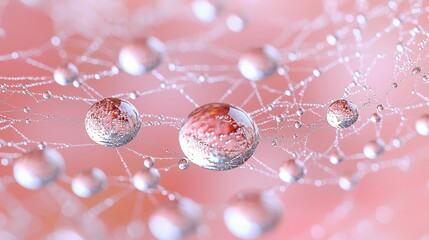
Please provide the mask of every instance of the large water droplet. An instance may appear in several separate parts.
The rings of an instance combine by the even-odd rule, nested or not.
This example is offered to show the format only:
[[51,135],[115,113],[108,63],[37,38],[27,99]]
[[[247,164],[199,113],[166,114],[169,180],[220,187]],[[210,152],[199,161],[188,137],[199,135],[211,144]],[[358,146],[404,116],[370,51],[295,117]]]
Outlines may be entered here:
[[122,69],[126,72],[132,75],[140,75],[144,73],[148,72],[154,69],[161,63],[162,59],[162,55],[164,51],[164,45],[161,41],[154,37],[148,37],[136,40],[123,46],[120,51],[119,56],[119,64]]
[[359,116],[358,110],[356,106],[352,102],[345,100],[336,100],[328,107],[327,112],[327,116],[326,114],[327,121],[331,126],[336,128],[341,129],[349,127],[354,124],[357,120]]
[[64,167],[64,162],[62,157],[59,152],[54,149],[44,148],[43,150],[37,149],[31,151],[18,158],[15,163],[13,169],[13,173],[16,181],[22,186],[29,189],[38,189],[55,180],[62,174]]
[[93,104],[86,114],[85,124],[86,130],[91,139],[99,144],[110,147],[117,147],[125,145],[135,137],[140,129],[141,121],[137,110],[130,102],[115,98],[105,98]]
[[201,220],[201,210],[199,206],[191,200],[186,198],[181,198],[176,200],[168,202],[166,205],[162,206],[155,211],[149,218],[148,222],[149,228],[151,232],[157,239],[164,240],[173,240],[180,239],[191,234],[195,232]]
[[179,137],[180,147],[189,160],[195,164],[207,169],[216,170],[228,170],[240,166],[251,157],[259,142],[259,133],[256,125],[249,115],[241,109],[233,105],[222,103],[212,103],[202,106],[190,113],[180,130]]
[[265,45],[265,46],[252,49],[244,53],[240,58],[238,65],[239,70],[242,75],[246,78],[253,81],[257,81],[262,79],[276,72],[279,62],[279,54],[277,50],[273,47],[269,45]]
[[72,84],[78,77],[79,72],[77,68],[74,64],[70,63],[66,63],[66,64],[60,66],[55,69],[54,74],[54,80],[60,85],[64,86],[70,84]]
[[195,0],[192,4],[192,8],[193,12],[197,19],[201,21],[206,23],[214,21],[217,17],[222,9],[222,1],[220,0]]
[[254,192],[246,192],[242,193],[239,193],[227,206],[224,212],[224,221],[229,231],[237,237],[244,239],[253,239],[258,237],[274,228],[281,218],[283,211],[282,201],[275,195],[271,195],[266,193]]
[[101,191],[105,188],[107,184],[107,180],[106,176],[102,170],[98,168],[90,168],[80,173],[74,177],[71,184],[72,190],[76,195],[80,197],[85,198],[92,196]]

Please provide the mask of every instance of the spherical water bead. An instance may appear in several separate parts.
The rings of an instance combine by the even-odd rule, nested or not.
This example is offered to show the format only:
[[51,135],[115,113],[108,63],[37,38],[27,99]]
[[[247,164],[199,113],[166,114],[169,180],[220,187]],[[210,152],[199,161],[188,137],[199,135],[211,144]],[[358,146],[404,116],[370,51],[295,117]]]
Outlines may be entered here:
[[24,114],[25,113],[28,113],[32,110],[27,106],[26,105],[23,109]]
[[148,37],[139,39],[127,44],[122,47],[119,53],[119,65],[123,70],[129,74],[134,75],[140,75],[148,72],[156,68],[160,64],[162,60],[162,56],[164,52],[164,45],[161,41],[154,37]]
[[63,86],[71,84],[75,81],[78,77],[79,72],[77,68],[74,64],[70,63],[66,63],[66,64],[60,66],[55,69],[54,74],[54,79],[58,84]]
[[380,139],[376,139],[368,142],[364,147],[363,151],[365,156],[370,159],[375,159],[379,157],[385,150],[385,146],[384,142]]
[[240,166],[249,159],[256,149],[260,138],[258,129],[255,123],[247,113],[238,107],[229,104],[221,103],[210,103],[200,107],[191,112],[181,128],[179,134],[179,140],[181,148],[188,159],[193,163],[207,169],[222,171],[232,169]]
[[347,100],[335,100],[328,108],[326,118],[329,125],[338,129],[342,129],[347,128],[354,124],[358,119],[359,115],[358,110],[356,105],[351,102]]
[[421,67],[416,67],[412,69],[412,74],[417,75],[421,73],[422,71]]
[[185,158],[181,158],[178,163],[178,168],[182,170],[185,170],[189,168],[190,164],[190,163],[189,159]]
[[42,187],[51,182],[56,180],[62,173],[64,168],[64,161],[60,153],[54,149],[44,148],[43,150],[37,149],[30,151],[22,156],[16,160],[13,168],[13,172],[15,180],[22,186],[28,189],[37,189]]
[[152,190],[156,187],[158,186],[160,179],[160,175],[158,170],[154,168],[142,168],[134,174],[133,179],[132,177],[132,182],[135,188],[141,191],[147,192],[148,191]]
[[380,105],[377,105],[377,111],[381,112],[382,111],[385,109],[383,105],[382,104],[378,104]]
[[336,165],[340,163],[344,160],[344,155],[338,152],[339,151],[336,151],[332,152],[329,156],[329,160],[332,164]]
[[225,224],[230,232],[237,237],[243,239],[255,239],[274,228],[279,222],[282,216],[283,210],[282,200],[277,195],[272,195],[262,192],[245,192],[243,193],[239,193],[233,200],[228,203],[223,215]]
[[415,124],[415,128],[417,132],[418,133],[423,136],[429,136],[429,114],[425,114],[421,116],[417,119],[417,120]]
[[236,15],[232,15],[227,18],[227,26],[230,31],[235,32],[241,32],[244,28],[246,24],[246,22],[244,18],[240,16]]
[[149,228],[151,232],[157,239],[162,240],[174,240],[181,239],[194,233],[197,229],[200,224],[202,216],[202,212],[200,207],[195,203],[191,200],[186,198],[180,198],[175,200],[171,201],[155,210],[156,211],[150,215],[148,222]]
[[269,45],[263,45],[265,46],[252,49],[244,53],[239,59],[238,68],[240,72],[243,76],[249,80],[256,81],[260,80],[273,74],[277,70],[279,62],[279,54],[277,50],[273,47]]
[[110,147],[117,147],[125,145],[133,139],[139,131],[141,126],[141,121],[137,109],[129,102],[116,98],[105,98],[93,104],[86,114],[85,124],[86,130],[90,138],[99,144]]
[[298,116],[302,116],[304,114],[304,110],[302,108],[298,108],[296,111],[296,113]]
[[144,158],[143,163],[146,168],[150,168],[154,166],[155,160],[153,157],[147,156],[145,157]]
[[218,0],[194,0],[192,4],[192,9],[194,14],[196,18],[202,22],[207,23],[214,21],[222,10],[222,1]]
[[297,181],[302,178],[305,174],[306,171],[303,162],[299,160],[293,159],[289,159],[282,164],[279,170],[279,176],[281,180],[287,183],[292,183]]
[[377,113],[373,113],[371,116],[370,120],[372,121],[370,122],[376,123],[381,121],[381,116]]
[[348,174],[340,176],[338,180],[338,184],[340,188],[347,191],[352,189],[356,186],[358,182],[358,178],[356,174]]
[[94,195],[101,191],[106,187],[107,183],[107,178],[105,174],[101,169],[97,168],[90,168],[80,173],[72,179],[72,183],[71,184],[73,192],[79,197],[86,198]]
[[48,90],[42,93],[42,97],[47,100],[51,98],[52,98],[52,93]]

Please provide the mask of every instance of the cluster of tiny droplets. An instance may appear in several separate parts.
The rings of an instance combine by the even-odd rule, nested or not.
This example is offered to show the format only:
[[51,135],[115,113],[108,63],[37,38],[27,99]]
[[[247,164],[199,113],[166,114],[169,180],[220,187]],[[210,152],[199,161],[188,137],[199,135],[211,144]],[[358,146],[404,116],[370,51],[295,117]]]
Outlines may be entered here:
[[[11,7],[44,12],[51,17],[54,33],[45,44],[26,49],[9,49],[0,56],[0,64],[24,66],[36,72],[0,76],[0,93],[1,117],[0,133],[1,195],[5,200],[1,206],[0,239],[25,239],[40,236],[47,239],[178,239],[191,235],[201,239],[219,239],[210,224],[220,218],[232,234],[243,239],[257,238],[272,231],[281,221],[284,206],[278,198],[284,196],[291,185],[333,186],[345,190],[353,190],[366,175],[390,168],[408,169],[416,153],[390,156],[409,142],[429,136],[429,50],[428,7],[421,1],[386,1],[376,6],[364,0],[344,1],[324,0],[319,15],[304,21],[289,21],[285,16],[253,17],[250,10],[254,3],[243,2],[244,10],[238,11],[226,1],[193,0],[191,4],[186,1],[161,0],[149,6],[138,6],[133,10],[118,1],[64,1],[23,0],[1,2],[0,11],[4,16]],[[211,102],[228,103],[238,107],[255,122],[256,142],[241,142],[252,146],[238,166],[216,169],[236,172],[238,178],[243,171],[255,173],[259,178],[272,178],[272,185],[261,191],[239,192],[223,205],[224,211],[215,213],[208,207],[176,192],[174,187],[164,188],[162,181],[169,178],[170,172],[199,168],[179,146],[178,134],[191,111]],[[61,214],[57,222],[74,223],[49,229],[21,231],[34,226],[33,220],[49,216],[15,196],[11,186],[16,183],[30,191],[43,193],[45,204]],[[135,115],[128,119],[116,118],[111,109],[98,109],[107,117],[90,115],[93,126],[103,125],[112,130],[119,121],[128,132],[96,132],[97,127],[90,127],[85,131],[66,131],[68,127],[75,129],[85,129],[85,116],[94,104],[108,97],[129,103]],[[100,163],[95,167],[90,158],[81,161],[77,172],[68,170],[73,161],[73,152],[87,152],[93,158],[97,158],[97,152],[112,151],[112,158],[120,164],[120,171],[111,172]],[[106,227],[102,216],[117,207],[130,203],[121,201],[135,193],[139,194],[131,208],[133,217],[123,225]],[[334,210],[331,219],[311,227],[310,236],[315,239],[323,239],[329,236],[345,239],[328,225],[342,220]],[[269,35],[255,46],[248,38],[250,33],[259,34],[253,29],[264,28],[264,21],[277,30],[275,35]],[[157,96],[174,97],[174,104],[183,103],[183,107],[174,106],[156,111],[146,106],[164,99]],[[158,36],[153,28],[174,25],[173,29],[183,29],[189,35],[184,37],[164,32]],[[375,219],[380,223],[388,222],[392,211],[387,205],[377,208]],[[175,132],[176,142],[145,137],[150,132]],[[232,35],[250,43],[247,49],[225,43],[222,39]],[[337,208],[343,213],[352,212],[353,202],[344,200]],[[0,21],[0,38],[8,40],[13,34]],[[259,149],[282,153],[281,158],[258,154]],[[180,22],[188,22],[196,28],[192,33]],[[394,67],[386,69],[378,66],[391,61]],[[361,132],[371,132],[371,138],[360,138]],[[149,216],[141,217],[143,209],[152,209]],[[323,148],[315,147],[317,140],[329,145]],[[350,12],[341,9],[351,3],[355,5]],[[27,132],[42,127],[44,132],[37,134]],[[223,142],[214,140],[209,133],[206,143]],[[218,86],[224,90],[219,94],[211,89]],[[197,126],[200,135],[205,136],[204,128]],[[35,202],[42,198],[28,193]],[[215,145],[203,149],[229,147]],[[260,218],[255,218],[252,211],[258,211]],[[84,198],[95,199],[90,205]],[[354,148],[344,147],[352,141]],[[331,89],[321,93],[321,88]]]

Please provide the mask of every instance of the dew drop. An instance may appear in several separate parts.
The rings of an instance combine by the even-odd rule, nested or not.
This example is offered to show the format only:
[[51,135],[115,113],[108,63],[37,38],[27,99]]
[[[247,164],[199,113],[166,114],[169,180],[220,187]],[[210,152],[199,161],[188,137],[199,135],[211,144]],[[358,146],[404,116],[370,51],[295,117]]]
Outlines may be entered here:
[[158,170],[154,168],[146,168],[146,167],[137,171],[134,175],[132,179],[132,183],[135,188],[141,191],[146,192],[150,191],[157,187],[160,179],[160,175]]
[[340,188],[347,191],[351,190],[357,185],[358,181],[357,175],[353,173],[349,174],[347,174],[340,176],[338,180],[338,184]]
[[359,115],[358,110],[356,105],[351,102],[347,100],[336,100],[328,107],[327,112],[326,118],[328,123],[333,127],[340,129],[347,128],[354,124],[358,119]]
[[154,37],[149,37],[145,38],[141,38],[127,44],[122,47],[119,53],[119,67],[129,74],[134,75],[140,75],[148,72],[156,68],[160,64],[162,60],[162,56],[164,52],[164,45],[161,41]]
[[31,109],[27,106],[26,106],[23,108],[23,112],[26,113],[30,113]]
[[422,135],[423,136],[429,136],[429,114],[424,114],[418,118],[415,124],[415,128],[418,134]]
[[157,239],[162,240],[172,240],[181,239],[192,234],[196,232],[197,229],[200,224],[202,216],[201,209],[198,205],[191,200],[187,198],[181,198],[171,201],[164,205],[156,209],[154,213],[151,214],[148,221],[149,228],[151,232]]
[[47,100],[51,98],[52,98],[52,94],[48,89],[46,92],[45,90],[42,94],[42,97]]
[[340,163],[344,160],[344,155],[338,152],[339,151],[336,151],[332,152],[329,156],[329,160],[332,164],[336,165]]
[[210,103],[200,107],[191,112],[181,128],[179,134],[179,140],[181,148],[188,159],[193,163],[207,169],[222,171],[232,169],[240,166],[251,157],[259,142],[259,133],[256,125],[249,115],[243,110],[233,105],[222,103]]
[[70,63],[66,63],[56,68],[53,76],[55,81],[60,85],[65,86],[71,84],[78,78],[79,72],[77,68],[74,64]]
[[98,193],[104,189],[107,185],[107,178],[105,174],[101,169],[97,168],[91,168],[86,170],[85,170],[80,173],[72,179],[72,183],[71,184],[73,192],[78,196],[84,198],[90,197]]
[[376,123],[381,121],[381,116],[377,113],[373,113],[370,118],[371,122]]
[[230,232],[237,237],[243,239],[254,239],[273,229],[279,222],[282,216],[283,211],[283,207],[281,199],[278,196],[269,194],[264,192],[250,191],[252,192],[244,192],[240,193],[228,203],[223,216],[225,224]]
[[222,1],[218,0],[195,0],[192,4],[192,9],[194,14],[196,18],[202,22],[207,23],[214,21],[217,17],[222,9]]
[[304,165],[302,161],[294,159],[289,159],[282,164],[279,170],[279,176],[281,180],[287,183],[291,183],[295,182],[299,180],[305,175],[305,170],[306,172]]
[[155,160],[153,157],[147,156],[145,158],[144,156],[143,164],[146,168],[150,168],[154,166]]
[[416,67],[412,69],[412,74],[417,75],[421,73],[422,71],[421,67]]
[[133,139],[140,130],[141,122],[137,109],[129,102],[116,98],[105,98],[93,104],[86,114],[85,124],[86,130],[90,138],[98,144],[110,147],[117,147],[125,145]]
[[230,31],[235,32],[241,32],[244,28],[246,24],[246,21],[241,16],[237,15],[232,15],[227,18],[227,26]]
[[385,146],[384,142],[380,139],[376,139],[368,142],[364,147],[363,151],[365,156],[370,159],[375,159],[379,157],[385,150]]
[[238,68],[240,72],[243,76],[249,80],[256,81],[260,80],[269,76],[273,74],[277,70],[279,62],[279,54],[277,50],[270,45],[265,45],[262,47],[254,48],[244,53],[240,58],[238,64]]
[[22,186],[28,189],[37,189],[42,187],[51,182],[56,180],[62,173],[64,168],[64,161],[62,157],[59,152],[54,149],[46,148],[42,150],[38,149],[32,150],[22,156],[15,161],[13,168],[13,172],[15,180]]
[[186,158],[181,158],[178,163],[178,168],[182,170],[184,170],[188,169],[190,165],[190,161]]

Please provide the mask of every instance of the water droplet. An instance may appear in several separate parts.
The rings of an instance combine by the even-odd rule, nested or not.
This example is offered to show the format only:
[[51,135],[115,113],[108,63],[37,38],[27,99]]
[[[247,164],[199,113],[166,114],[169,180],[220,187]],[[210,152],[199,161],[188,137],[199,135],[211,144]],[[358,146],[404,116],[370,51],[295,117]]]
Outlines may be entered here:
[[335,100],[328,108],[326,118],[328,123],[333,127],[340,129],[347,128],[354,124],[358,119],[359,115],[358,110],[356,105],[351,102],[347,100]]
[[303,162],[299,160],[293,159],[289,159],[282,164],[279,170],[279,176],[282,181],[289,183],[295,182],[302,178],[305,174],[305,168]]
[[164,240],[181,239],[196,232],[197,229],[200,224],[202,216],[201,209],[198,205],[191,200],[186,198],[180,198],[173,201],[171,201],[155,210],[155,211],[149,218],[148,222],[149,228],[151,232],[157,239]]
[[336,45],[338,40],[337,41],[337,37],[331,34],[329,34],[328,36],[327,34],[326,40],[328,44],[333,46]]
[[22,186],[29,189],[37,189],[42,187],[51,182],[56,180],[62,173],[64,168],[64,162],[62,157],[59,152],[53,149],[47,148],[42,149],[44,150],[37,149],[30,151],[19,158],[15,162],[13,169],[13,173],[16,181]]
[[367,20],[365,16],[361,14],[360,14],[356,16],[356,20],[358,24],[363,25],[367,22]]
[[398,86],[398,84],[396,83],[392,83],[392,86],[391,84],[392,89],[396,89]]
[[424,82],[425,81],[427,84],[429,81],[429,77],[426,75],[425,74],[422,78]]
[[37,144],[37,148],[41,150],[42,150],[47,147],[47,143],[43,141],[41,142],[40,142]]
[[383,105],[382,104],[378,104],[380,105],[377,105],[377,111],[381,112],[382,111],[385,109]]
[[393,26],[397,27],[401,26],[402,23],[400,19],[396,18],[395,17],[392,21]]
[[27,106],[26,105],[23,109],[24,114],[25,113],[28,113],[32,110]]
[[105,98],[93,104],[86,114],[85,124],[86,130],[91,139],[98,143],[98,144],[110,147],[117,147],[125,145],[133,139],[140,130],[141,122],[137,109],[129,102],[115,98]]
[[150,168],[154,166],[155,160],[153,157],[147,156],[145,158],[144,156],[143,164],[146,168]]
[[429,114],[424,114],[418,118],[415,124],[415,128],[417,132],[418,133],[423,136],[429,136]]
[[304,114],[304,110],[302,108],[298,108],[296,111],[296,113],[298,116],[302,116]]
[[344,155],[338,152],[339,151],[336,151],[332,152],[329,156],[329,160],[331,163],[335,165],[341,163],[344,159]]
[[422,71],[421,67],[416,67],[412,69],[412,74],[417,75],[421,73]]
[[129,96],[130,98],[134,100],[138,98],[139,97],[139,93],[136,91],[134,91],[130,93]]
[[363,151],[365,156],[370,159],[375,159],[381,155],[385,150],[385,146],[384,142],[380,139],[376,139],[368,142],[364,147]]
[[48,89],[46,92],[45,90],[42,94],[42,97],[47,100],[48,99],[52,98],[52,94]]
[[184,170],[188,169],[190,165],[190,161],[186,158],[181,158],[178,163],[178,168],[182,170]]
[[338,181],[338,185],[339,185],[341,189],[348,191],[352,189],[356,186],[358,182],[358,178],[356,174],[352,173],[350,174],[346,174],[339,177]]
[[161,63],[162,59],[162,55],[164,51],[164,45],[161,41],[154,37],[148,37],[139,39],[127,44],[122,47],[119,53],[119,64],[122,69],[129,74],[134,75],[140,75],[144,73],[148,72],[154,69]]
[[132,179],[132,182],[135,188],[141,191],[147,192],[153,190],[158,184],[160,179],[160,175],[158,170],[154,168],[146,168],[146,167],[137,171],[134,175]]
[[401,44],[403,43],[398,43],[396,46],[396,50],[399,52],[403,52],[405,50],[403,45]]
[[246,22],[244,18],[238,15],[232,15],[227,18],[227,25],[229,30],[233,32],[241,32],[244,28],[246,24]]
[[74,64],[70,63],[66,63],[66,64],[60,66],[55,69],[54,74],[54,79],[58,84],[63,86],[71,84],[75,81],[78,77],[79,72],[77,68]]
[[320,77],[321,76],[321,72],[319,68],[318,70],[317,68],[312,71],[314,72],[312,72],[314,77]]
[[254,48],[242,54],[239,60],[238,67],[240,72],[243,76],[249,80],[256,81],[260,80],[267,77],[276,72],[279,62],[279,54],[277,50],[273,47],[269,45],[265,45],[262,47]]
[[377,113],[373,113],[370,118],[371,122],[375,123],[380,122],[381,118],[381,116]]
[[192,4],[192,10],[196,18],[202,22],[207,23],[214,21],[217,17],[222,9],[222,1],[218,0],[195,0]]
[[180,147],[190,161],[197,165],[207,169],[223,171],[235,168],[241,165],[250,158],[258,145],[260,136],[256,125],[249,115],[241,109],[233,105],[222,103],[211,103],[202,106],[190,113],[180,130],[179,137]]
[[273,229],[279,222],[282,216],[283,210],[282,200],[277,196],[268,194],[264,192],[260,193],[255,191],[253,192],[246,192],[240,193],[233,199],[229,202],[224,212],[224,222],[230,232],[237,237],[243,239],[254,239]]
[[73,178],[72,183],[71,181],[72,190],[78,197],[86,198],[94,195],[101,191],[106,187],[107,183],[107,179],[105,173],[101,169],[97,168],[91,168],[83,171]]
[[302,127],[302,123],[300,121],[296,121],[294,125],[296,129],[297,128],[298,129]]

